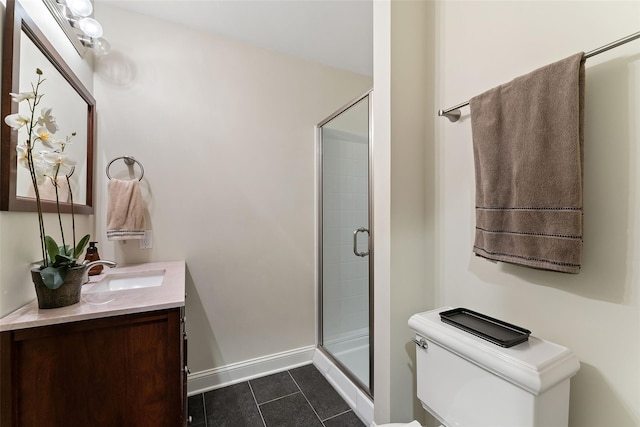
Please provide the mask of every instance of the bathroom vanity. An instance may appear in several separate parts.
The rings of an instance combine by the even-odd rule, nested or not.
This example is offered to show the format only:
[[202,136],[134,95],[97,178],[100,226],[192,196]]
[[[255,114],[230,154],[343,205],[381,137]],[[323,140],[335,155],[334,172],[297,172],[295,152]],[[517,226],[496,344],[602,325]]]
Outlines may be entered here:
[[0,320],[0,426],[19,426],[186,426],[186,341],[184,307],[185,264],[181,261],[144,264],[112,269],[99,276],[94,276],[84,288],[79,304],[57,309],[39,310],[35,301]]

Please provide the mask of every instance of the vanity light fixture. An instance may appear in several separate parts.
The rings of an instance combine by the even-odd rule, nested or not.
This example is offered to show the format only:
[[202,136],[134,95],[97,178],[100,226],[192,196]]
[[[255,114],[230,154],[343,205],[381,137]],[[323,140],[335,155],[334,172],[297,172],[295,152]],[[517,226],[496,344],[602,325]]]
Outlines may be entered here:
[[101,37],[91,40],[90,43],[91,43],[90,47],[92,47],[95,54],[99,56],[104,56],[109,54],[111,49],[109,42],[105,39]]
[[66,0],[66,5],[73,14],[80,17],[89,17],[93,12],[93,5],[90,0]]
[[102,38],[103,32],[102,26],[97,20],[93,18],[93,0],[43,0],[43,1],[76,49],[80,55],[84,57],[87,51],[91,49],[95,55],[101,56],[106,55],[110,52],[110,46],[106,39]]
[[[100,38],[103,34],[103,29],[100,23],[96,20],[90,17],[85,17],[76,22],[79,29],[87,36],[91,38]],[[72,23],[72,26],[76,25]]]

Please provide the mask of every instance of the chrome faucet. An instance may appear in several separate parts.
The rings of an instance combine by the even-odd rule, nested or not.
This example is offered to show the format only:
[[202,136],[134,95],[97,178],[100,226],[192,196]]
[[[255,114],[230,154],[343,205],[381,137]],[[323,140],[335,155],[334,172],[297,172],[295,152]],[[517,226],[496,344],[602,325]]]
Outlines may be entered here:
[[117,263],[113,261],[105,260],[95,260],[97,261],[92,261],[87,263],[83,261],[83,265],[86,265],[88,270],[89,269],[95,265],[96,265],[100,264],[105,265],[111,268],[115,268],[117,265]]
[[117,263],[113,261],[105,260],[95,260],[97,261],[93,261],[89,262],[85,261],[81,264],[86,266],[85,274],[83,280],[83,284],[85,284],[89,282],[89,277],[88,273],[91,268],[95,265],[99,265],[100,264],[105,265],[111,268],[115,268],[117,265]]

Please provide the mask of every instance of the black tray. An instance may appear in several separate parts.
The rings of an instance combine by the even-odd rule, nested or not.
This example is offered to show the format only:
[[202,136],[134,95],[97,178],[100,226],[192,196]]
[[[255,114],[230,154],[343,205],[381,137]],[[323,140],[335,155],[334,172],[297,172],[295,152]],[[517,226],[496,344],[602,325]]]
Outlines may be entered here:
[[445,322],[486,340],[503,347],[511,347],[520,343],[527,341],[531,332],[528,330],[470,310],[463,308],[458,308],[446,311],[440,313],[441,320]]

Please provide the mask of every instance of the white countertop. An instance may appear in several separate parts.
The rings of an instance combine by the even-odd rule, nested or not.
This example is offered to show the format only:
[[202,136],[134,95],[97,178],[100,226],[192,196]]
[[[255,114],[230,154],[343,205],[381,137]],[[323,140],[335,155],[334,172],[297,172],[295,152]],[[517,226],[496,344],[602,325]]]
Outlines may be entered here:
[[[90,283],[84,285],[80,302],[70,306],[52,309],[39,309],[36,299],[8,315],[0,319],[0,332],[100,318],[172,308],[185,306],[185,261],[172,261],[170,262],[156,262],[118,267],[111,269],[105,266],[102,275],[90,276]],[[110,274],[154,272],[152,271],[164,270],[164,276],[160,286],[95,293],[86,292]]]

